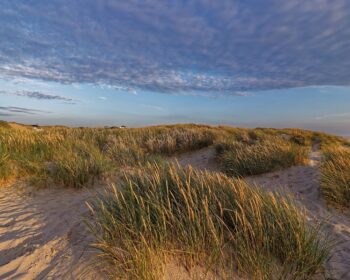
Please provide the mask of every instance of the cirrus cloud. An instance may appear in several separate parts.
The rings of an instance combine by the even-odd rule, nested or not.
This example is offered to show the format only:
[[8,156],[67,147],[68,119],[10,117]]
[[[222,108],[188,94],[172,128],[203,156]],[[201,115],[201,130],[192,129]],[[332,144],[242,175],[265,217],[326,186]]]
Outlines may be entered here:
[[53,94],[44,93],[37,91],[24,90],[10,91],[0,90],[0,94],[14,95],[16,96],[32,98],[42,100],[54,100],[65,101],[63,102],[74,104],[75,100],[71,98],[68,98],[64,96]]
[[12,106],[0,106],[0,114],[3,116],[7,116],[16,115],[17,113],[30,115],[34,115],[44,113],[49,113],[51,112],[36,109],[20,107]]

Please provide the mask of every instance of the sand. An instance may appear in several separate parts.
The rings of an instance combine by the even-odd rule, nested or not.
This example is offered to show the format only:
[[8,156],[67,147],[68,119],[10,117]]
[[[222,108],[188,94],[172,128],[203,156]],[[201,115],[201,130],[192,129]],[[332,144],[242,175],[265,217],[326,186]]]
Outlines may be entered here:
[[2,188],[0,192],[0,279],[102,279],[96,269],[91,269],[93,260],[92,251],[88,245],[93,238],[87,231],[85,225],[82,221],[82,215],[87,215],[87,208],[84,202],[93,195],[91,191],[84,190],[60,189],[30,190],[27,185],[23,191],[20,187],[14,186],[10,188]]
[[206,147],[198,150],[180,154],[180,155],[175,156],[170,159],[172,162],[177,161],[180,165],[185,166],[191,166],[197,169],[211,171],[219,172],[220,168],[215,159],[215,148],[212,146],[208,147]]

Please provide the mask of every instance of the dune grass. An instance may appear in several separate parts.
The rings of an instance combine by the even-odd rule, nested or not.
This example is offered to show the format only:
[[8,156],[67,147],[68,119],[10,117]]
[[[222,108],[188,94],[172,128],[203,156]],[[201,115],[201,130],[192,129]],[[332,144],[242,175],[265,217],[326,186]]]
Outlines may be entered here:
[[131,129],[45,127],[39,131],[34,131],[29,127],[1,122],[0,129],[0,184],[19,179],[29,179],[32,183],[45,186],[52,184],[58,184],[71,187],[80,187],[113,177],[116,172],[152,161],[163,161],[164,157],[187,151],[198,149],[215,144],[219,155],[218,159],[225,173],[231,176],[241,176],[257,174],[302,163],[305,158],[306,151],[313,141],[318,141],[326,146],[336,141],[341,142],[338,138],[320,133],[294,129],[251,129],[235,128],[224,126],[214,127],[194,124],[180,125],[159,126]]
[[345,146],[334,145],[325,150],[324,151],[323,161],[320,168],[321,172],[321,190],[326,200],[329,204],[338,208],[349,208],[350,204],[350,148]]
[[0,120],[0,128],[11,128],[11,126],[5,121]]
[[173,260],[190,271],[199,266],[221,279],[232,279],[239,274],[255,279],[309,279],[322,271],[322,265],[328,255],[327,241],[319,236],[319,228],[306,225],[305,214],[289,198],[265,192],[240,180],[234,180],[222,174],[205,173],[189,169],[183,169],[176,165],[164,166],[150,164],[126,175],[112,190],[107,192],[89,206],[94,220],[88,225],[97,238],[93,246],[99,249],[101,260],[108,263],[111,276],[129,279],[161,279],[168,262]]
[[161,160],[160,156],[167,156],[180,152],[201,148],[212,144],[215,138],[216,129],[205,126],[188,125],[162,126],[134,129],[77,128],[47,127],[40,131],[34,131],[23,126],[20,130],[3,125],[0,129],[0,183],[17,179],[29,178],[33,182],[38,182],[42,185],[52,182],[72,187],[79,187],[106,178],[111,174],[126,167],[131,167],[152,160]]
[[224,173],[230,176],[239,177],[251,175],[255,175],[280,169],[296,165],[305,164],[307,161],[309,149],[308,147],[304,147],[276,136],[266,136],[260,140],[256,140],[251,138],[245,142],[239,142],[235,140],[223,142],[216,145],[216,149],[218,156],[218,160]]

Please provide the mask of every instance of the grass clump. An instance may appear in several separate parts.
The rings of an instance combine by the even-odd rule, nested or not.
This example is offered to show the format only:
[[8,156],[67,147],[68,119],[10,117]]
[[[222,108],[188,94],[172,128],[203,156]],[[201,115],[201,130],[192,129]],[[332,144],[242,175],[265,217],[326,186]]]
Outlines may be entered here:
[[305,216],[288,198],[264,192],[240,180],[233,180],[222,174],[205,173],[188,169],[182,169],[175,165],[163,166],[148,164],[147,166],[127,175],[112,192],[107,192],[90,205],[94,222],[89,225],[97,239],[93,246],[99,249],[101,258],[110,265],[111,278],[116,275],[128,279],[160,279],[170,258],[189,269],[200,266],[222,279],[231,279],[238,274],[247,275],[254,279],[308,279],[322,270],[322,264],[328,255],[328,250],[323,239],[319,235],[319,230],[306,225]]
[[324,157],[320,168],[321,174],[321,191],[328,203],[338,208],[348,208],[350,205],[350,148],[345,147],[339,145],[330,147],[324,151]]
[[0,120],[0,128],[11,128],[10,124],[9,124],[5,121]]
[[9,155],[5,149],[3,149],[0,145],[0,183],[5,183],[10,176],[16,171],[14,170],[10,171],[10,166],[12,166],[12,164],[9,160]]
[[214,141],[215,137],[215,130],[209,128],[197,126],[186,126],[182,127],[179,127],[176,129],[171,128],[159,131],[154,131],[156,132],[146,138],[144,142],[145,148],[149,153],[153,154],[157,154],[171,155],[176,153],[198,149],[211,145]]
[[78,188],[88,184],[93,184],[98,180],[102,179],[107,173],[109,169],[109,162],[95,146],[90,146],[83,142],[78,141],[66,146],[60,148],[54,156],[51,166],[47,167],[52,179],[57,183],[69,187]]
[[254,175],[272,171],[292,166],[292,165],[305,164],[307,160],[309,148],[300,146],[289,141],[286,141],[277,137],[268,137],[260,141],[252,141],[243,143],[235,141],[220,143],[215,147],[218,154],[218,159],[225,174],[236,177]]

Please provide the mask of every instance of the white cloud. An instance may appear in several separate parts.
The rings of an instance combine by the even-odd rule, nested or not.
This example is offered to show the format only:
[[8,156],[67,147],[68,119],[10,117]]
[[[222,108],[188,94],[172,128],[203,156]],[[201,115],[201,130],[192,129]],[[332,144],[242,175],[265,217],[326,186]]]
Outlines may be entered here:
[[350,117],[350,112],[346,112],[344,113],[329,114],[315,117],[316,120],[333,119],[345,119],[343,118],[349,119]]
[[235,92],[232,92],[231,95],[233,96],[237,96],[244,97],[253,96],[253,94],[249,92],[239,91]]
[[165,109],[163,107],[154,105],[145,104],[141,104],[142,107],[152,110],[160,111],[164,111]]

